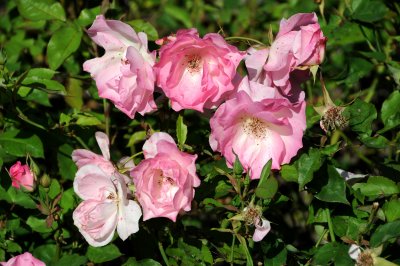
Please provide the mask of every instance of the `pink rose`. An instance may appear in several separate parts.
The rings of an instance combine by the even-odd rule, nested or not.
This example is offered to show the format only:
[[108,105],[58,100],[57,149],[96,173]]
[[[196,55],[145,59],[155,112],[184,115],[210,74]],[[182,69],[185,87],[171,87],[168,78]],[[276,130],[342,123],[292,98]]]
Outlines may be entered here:
[[110,159],[109,144],[109,140],[106,134],[102,132],[96,132],[95,137],[98,144],[102,153],[102,156],[94,153],[91,151],[83,149],[77,149],[73,151],[71,156],[73,160],[79,168],[89,164],[93,164],[98,166],[104,171],[111,174],[116,170]]
[[299,66],[308,66],[320,64],[324,58],[326,38],[323,34],[318,23],[318,19],[315,13],[301,13],[294,15],[287,20],[283,19],[280,24],[280,30],[270,49],[267,63],[264,68],[270,75],[275,86],[282,87],[286,86],[289,79],[289,73]]
[[28,252],[26,252],[22,254],[14,257],[10,259],[6,262],[0,262],[1,265],[4,266],[46,266],[45,263],[39,260],[32,256],[32,254]]
[[139,231],[138,222],[141,216],[141,210],[139,205],[134,201],[128,199],[128,192],[124,176],[116,171],[112,174],[106,173],[100,166],[88,164],[78,169],[74,182],[74,192],[84,200],[73,212],[73,217],[74,223],[89,244],[96,247],[107,245],[112,239],[116,228],[121,240],[127,239],[129,235]]
[[195,194],[194,187],[200,186],[200,181],[196,174],[195,161],[198,155],[191,155],[179,150],[171,136],[166,133],[159,132],[152,135],[144,144],[143,149],[145,159],[138,164],[131,172],[136,189],[135,195],[142,207],[143,211],[143,221],[156,217],[165,217],[175,221],[180,210],[191,211],[191,202]]
[[89,60],[84,63],[83,67],[85,71],[90,72],[95,81],[98,88],[99,96],[111,100],[119,110],[123,112],[131,118],[134,118],[136,112],[142,114],[155,110],[156,106],[153,97],[155,78],[153,67],[156,57],[155,52],[149,53],[147,45],[147,36],[144,32],[137,33],[128,25],[122,22],[114,20],[106,20],[103,15],[98,15],[95,20],[87,32],[94,42],[105,49],[105,53],[102,57]]
[[157,84],[164,92],[171,101],[172,108],[176,111],[183,109],[191,109],[203,112],[203,108],[211,108],[218,105],[234,88],[232,81],[236,74],[236,69],[245,54],[240,52],[237,48],[229,44],[218,34],[210,33],[201,38],[199,36],[196,29],[187,29],[185,30],[179,30],[175,36],[158,42],[165,43],[160,49],[160,60],[155,66],[155,70],[157,78]]
[[247,88],[244,86],[242,90],[237,93],[236,97],[225,102],[219,107],[210,121],[211,131],[210,140],[210,145],[213,150],[221,152],[226,159],[228,166],[232,166],[235,160],[236,153],[245,170],[249,171],[251,179],[258,179],[265,164],[272,158],[272,169],[280,169],[282,164],[289,163],[292,157],[294,157],[302,146],[302,139],[303,133],[306,127],[305,106],[305,102],[294,105],[280,95],[276,92],[270,92],[274,89],[269,87],[269,91]]
[[33,191],[34,187],[34,182],[35,178],[33,173],[27,164],[23,165],[22,165],[20,161],[18,161],[10,168],[9,173],[12,180],[12,186],[18,189],[20,189],[21,186],[25,188],[25,189],[29,191]]
[[245,64],[247,69],[249,82],[244,83],[248,83],[252,91],[259,91],[258,93],[264,92],[266,98],[271,98],[271,94],[279,94],[286,98],[293,103],[298,103],[304,101],[305,97],[305,94],[300,86],[300,84],[308,79],[309,75],[304,71],[294,70],[289,73],[289,79],[287,83],[283,86],[279,87],[275,85],[272,79],[272,72],[269,72],[264,69],[266,63],[269,55],[269,48],[257,50],[253,48],[249,48],[247,51],[247,54],[245,58]]

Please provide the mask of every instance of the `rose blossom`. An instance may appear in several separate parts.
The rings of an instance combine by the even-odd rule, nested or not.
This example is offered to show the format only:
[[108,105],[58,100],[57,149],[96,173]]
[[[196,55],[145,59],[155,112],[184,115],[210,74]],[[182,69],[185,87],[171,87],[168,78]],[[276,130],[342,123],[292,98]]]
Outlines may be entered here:
[[324,36],[318,23],[318,19],[315,13],[300,13],[294,15],[288,19],[282,19],[280,25],[280,29],[275,39],[270,48],[267,62],[264,68],[265,70],[270,76],[275,86],[282,87],[286,86],[289,79],[289,73],[299,66],[308,66],[320,64],[324,58],[326,38]]
[[74,182],[74,192],[84,200],[74,211],[73,216],[74,223],[89,244],[96,247],[107,245],[112,239],[116,228],[121,240],[127,239],[129,235],[133,234],[139,230],[138,223],[142,213],[138,204],[132,200],[128,200],[127,195],[128,194],[124,176],[116,171],[113,174],[107,173],[98,165],[88,164],[78,169]]
[[145,159],[138,164],[131,172],[136,189],[135,195],[142,207],[143,211],[143,221],[156,217],[165,217],[175,221],[180,210],[190,211],[191,207],[191,202],[195,194],[194,187],[200,186],[200,181],[196,174],[195,161],[198,155],[191,155],[179,150],[171,136],[166,133],[160,132],[153,134],[145,143],[143,147],[143,151]]
[[12,186],[20,190],[20,186],[24,187],[25,189],[29,191],[33,191],[34,187],[34,182],[35,178],[33,173],[27,164],[23,165],[22,165],[20,161],[18,161],[10,168],[9,172],[12,182]]
[[79,168],[89,164],[93,164],[98,166],[104,171],[111,174],[116,170],[110,159],[109,144],[109,140],[106,134],[102,132],[96,132],[95,137],[98,144],[102,153],[102,156],[85,149],[77,149],[73,151],[71,156],[73,160]]
[[1,265],[4,266],[45,266],[45,263],[39,260],[32,256],[32,254],[28,252],[24,252],[26,253],[21,254],[10,259],[6,262],[0,262]]
[[266,63],[269,55],[269,48],[257,49],[252,47],[247,50],[247,54],[245,58],[245,63],[248,74],[248,81],[250,90],[265,94],[267,98],[271,98],[271,94],[280,94],[291,102],[296,103],[302,102],[305,98],[305,94],[302,90],[300,84],[308,79],[309,75],[306,71],[294,70],[289,73],[289,81],[283,86],[276,86],[272,79],[272,72],[269,72],[264,69]]
[[236,74],[236,69],[245,54],[240,52],[237,48],[227,43],[220,34],[210,33],[201,38],[199,36],[196,29],[186,29],[177,31],[176,36],[166,39],[166,41],[159,41],[159,43],[166,43],[160,49],[160,60],[155,66],[155,70],[157,78],[157,84],[171,101],[172,108],[176,111],[183,109],[194,109],[202,112],[204,108],[211,108],[219,104],[234,88],[232,81]]
[[226,158],[228,166],[231,167],[235,160],[235,154],[237,155],[245,170],[249,171],[251,179],[259,179],[263,166],[272,158],[272,169],[280,169],[282,164],[289,163],[292,157],[296,155],[298,151],[302,146],[302,139],[303,133],[306,127],[305,114],[305,102],[294,105],[277,93],[248,88],[245,85],[237,94],[235,98],[228,100],[219,107],[210,121],[211,130],[210,139],[209,138],[211,148],[215,151],[219,151]]
[[153,97],[155,78],[154,72],[152,68],[155,62],[155,52],[149,53],[147,45],[147,35],[142,32],[137,33],[128,25],[122,22],[114,20],[106,20],[103,15],[98,15],[95,20],[87,32],[94,42],[105,49],[105,53],[102,57],[89,60],[84,63],[83,68],[85,71],[90,72],[96,83],[100,97],[110,99],[115,105],[120,110],[133,119],[137,111],[142,115],[156,109]]

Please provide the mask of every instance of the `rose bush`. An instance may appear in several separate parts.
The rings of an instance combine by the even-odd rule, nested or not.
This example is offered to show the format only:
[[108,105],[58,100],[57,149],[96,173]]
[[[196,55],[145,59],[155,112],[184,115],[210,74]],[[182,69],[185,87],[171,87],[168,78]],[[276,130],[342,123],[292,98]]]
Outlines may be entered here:
[[355,1],[154,1],[97,1],[19,0],[0,3],[0,258],[1,264],[38,264],[79,266],[87,265],[399,265],[399,178],[400,74],[399,39],[400,10],[396,1],[359,0]]

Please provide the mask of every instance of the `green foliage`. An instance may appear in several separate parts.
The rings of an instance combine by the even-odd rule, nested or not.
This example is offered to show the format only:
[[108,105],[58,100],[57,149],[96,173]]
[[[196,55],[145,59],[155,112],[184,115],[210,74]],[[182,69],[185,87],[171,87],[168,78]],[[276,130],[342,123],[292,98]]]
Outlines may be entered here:
[[[0,262],[27,251],[49,265],[198,265],[353,265],[357,263],[348,256],[350,244],[355,244],[365,251],[373,251],[377,266],[400,262],[398,253],[400,233],[400,108],[400,30],[400,5],[395,1],[382,0],[268,1],[155,1],[100,1],[18,0],[2,2],[0,11]],[[316,12],[324,34],[328,39],[324,62],[319,66],[311,66],[310,80],[301,88],[305,91],[307,126],[303,138],[303,146],[292,160],[278,169],[271,169],[272,160],[265,165],[259,179],[251,180],[239,159],[228,167],[224,158],[212,150],[208,142],[210,133],[209,119],[214,111],[207,110],[203,113],[185,110],[177,114],[171,110],[166,99],[157,92],[154,96],[159,110],[130,120],[111,104],[99,97],[95,82],[82,68],[83,61],[103,55],[103,50],[91,41],[86,32],[97,15],[127,23],[137,32],[146,32],[151,52],[161,48],[153,41],[174,34],[178,29],[196,27],[201,35],[218,32],[224,37],[248,37],[269,46],[278,32],[279,20],[300,12]],[[70,155],[74,149],[88,149],[100,155],[94,134],[97,130],[110,135],[112,159],[133,155],[136,166],[142,158],[142,145],[152,132],[168,132],[173,136],[182,151],[197,155],[196,168],[202,184],[195,188],[191,211],[180,213],[175,223],[163,218],[140,222],[140,231],[123,242],[115,236],[113,242],[103,247],[90,247],[73,223],[72,214],[81,201],[72,188],[77,168]],[[320,117],[312,106],[322,106],[323,98],[319,76],[321,76],[334,103],[344,109],[343,115],[348,126],[325,133],[319,126]],[[34,192],[13,188],[8,171],[16,161],[38,167]],[[271,230],[261,242],[253,242],[252,236],[256,228],[252,219],[245,216],[247,209],[252,208],[271,223]],[[254,44],[251,40],[228,39],[229,43],[244,51]],[[243,76],[246,72],[241,64],[238,72]],[[347,170],[339,175],[338,169]]]

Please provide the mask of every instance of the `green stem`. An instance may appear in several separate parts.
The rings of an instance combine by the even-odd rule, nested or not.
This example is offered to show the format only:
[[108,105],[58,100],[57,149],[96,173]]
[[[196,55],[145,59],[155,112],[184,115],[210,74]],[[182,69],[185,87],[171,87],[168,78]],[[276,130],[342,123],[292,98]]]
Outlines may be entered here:
[[79,136],[73,135],[72,135],[80,144],[81,146],[88,150],[90,150],[89,148]]
[[225,39],[226,41],[233,40],[243,40],[253,42],[261,45],[267,47],[267,45],[255,39],[250,38],[246,37],[234,36],[230,37],[226,37]]
[[318,247],[323,238],[327,232],[329,230],[325,229],[324,229],[315,246],[316,247]]
[[110,123],[110,106],[106,99],[103,99],[104,116],[105,118],[106,135],[110,138],[110,129],[109,131]]
[[327,219],[328,225],[330,236],[332,242],[336,242],[334,233],[333,228],[333,226],[331,218],[329,209],[325,209],[325,211]]
[[43,130],[47,131],[47,129],[41,125],[37,123],[30,120],[19,108],[20,107],[16,107],[16,109],[18,113],[18,117],[24,121],[34,126]]
[[169,262],[164,250],[164,249],[161,242],[159,240],[158,244],[159,250],[163,259],[165,264],[168,266],[169,266]]
[[233,236],[231,249],[230,260],[231,261],[230,265],[234,265],[233,264],[234,248],[236,237],[233,233],[232,237]]

